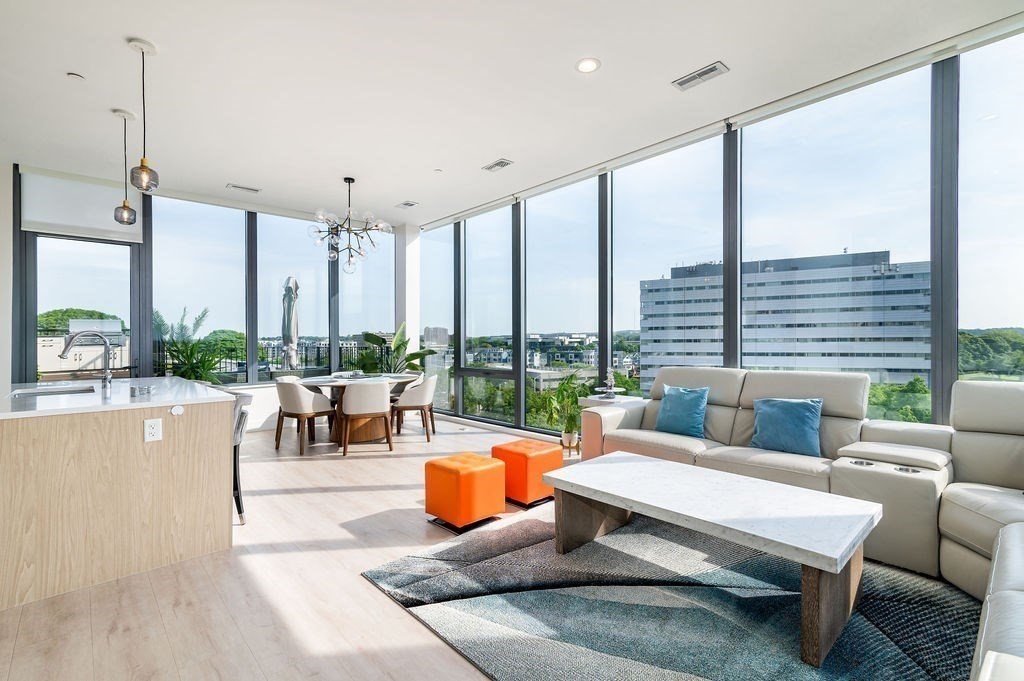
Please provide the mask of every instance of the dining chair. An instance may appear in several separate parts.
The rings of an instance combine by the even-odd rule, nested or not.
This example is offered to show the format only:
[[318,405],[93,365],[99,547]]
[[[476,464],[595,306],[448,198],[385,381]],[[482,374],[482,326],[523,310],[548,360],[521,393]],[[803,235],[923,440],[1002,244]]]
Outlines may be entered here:
[[400,381],[395,383],[391,390],[391,399],[392,403],[396,402],[403,392],[422,383],[423,381],[424,373],[420,371],[404,370],[403,375],[417,377],[411,381]]
[[371,419],[380,418],[384,420],[386,436],[390,452],[394,450],[392,437],[391,422],[390,388],[389,383],[382,381],[356,383],[346,387],[342,397],[342,412],[341,437],[343,456],[347,455],[352,420],[357,418],[362,419]]
[[392,406],[392,417],[395,422],[397,431],[400,435],[404,419],[404,413],[408,411],[419,411],[423,427],[426,433],[427,441],[431,442],[431,430],[436,434],[436,429],[432,405],[438,375],[432,375],[427,377],[419,384],[406,390]]
[[284,420],[286,418],[296,418],[299,437],[299,455],[304,455],[306,439],[303,435],[304,425],[308,433],[308,441],[315,442],[315,421],[317,417],[327,416],[329,427],[333,425],[335,414],[328,397],[319,392],[314,392],[308,389],[293,376],[283,376],[275,379],[280,404],[276,431],[275,448],[279,450]]

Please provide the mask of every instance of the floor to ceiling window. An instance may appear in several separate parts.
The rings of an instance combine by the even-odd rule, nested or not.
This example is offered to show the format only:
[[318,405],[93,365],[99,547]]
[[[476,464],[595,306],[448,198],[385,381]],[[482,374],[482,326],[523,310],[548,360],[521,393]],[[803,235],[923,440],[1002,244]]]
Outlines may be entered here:
[[1024,68],[1024,36],[1017,36],[962,55],[960,59],[960,113],[958,263],[959,275],[958,328],[960,378],[972,380],[1021,380],[1024,376],[1024,300],[1019,294],[1021,264],[1024,260],[1024,129],[1021,124],[1024,107],[1024,81],[1018,76]]
[[[512,208],[505,207],[468,219],[465,224],[465,342],[463,365],[470,368],[511,372],[512,365]],[[478,376],[463,380],[463,413],[513,423],[515,408],[514,382],[509,375],[509,379]]]
[[722,226],[722,140],[716,137],[617,170],[612,173],[613,261],[613,360],[617,384],[632,394],[647,393],[660,366],[676,365],[721,366],[723,349],[722,268],[723,241]]
[[127,377],[131,363],[130,340],[130,247],[125,244],[116,244],[40,236],[36,241],[37,257],[37,374],[39,381],[79,378],[79,372],[95,372],[103,369],[104,344],[100,340],[87,336],[79,340],[66,359],[59,357],[68,334],[86,330],[98,331],[106,337],[110,345],[109,365],[117,377]]
[[[354,368],[359,366],[358,354],[365,348],[363,333],[370,332],[390,338],[396,330],[395,323],[395,235],[376,233],[372,235],[375,244],[374,249],[369,251],[364,259],[358,261],[352,273],[340,272],[339,308],[340,346],[340,357],[343,368]],[[326,259],[326,246],[322,254]],[[414,329],[406,333],[415,333]]]
[[434,399],[435,409],[452,410],[454,352],[453,335],[454,327],[454,308],[453,293],[455,272],[454,261],[454,225],[450,224],[422,233],[420,237],[420,317],[421,321],[420,344],[421,348],[434,350],[437,354],[424,358],[424,368],[426,375],[436,375],[438,379]]
[[592,383],[597,379],[598,353],[598,180],[593,178],[526,200],[525,205],[526,364],[526,424],[534,427],[561,430],[560,424],[547,422],[545,415],[545,397],[570,375],[575,374],[577,380]]
[[202,377],[225,383],[246,382],[245,289],[245,211],[154,196],[153,201],[153,267],[154,371],[159,376],[168,370],[190,378]]
[[262,382],[284,374],[311,376],[329,373],[330,357],[328,315],[328,262],[325,249],[314,246],[306,236],[309,221],[261,214],[257,218],[258,377]]
[[921,68],[752,125],[742,130],[743,185],[742,272],[742,365],[752,369],[863,371],[872,377],[870,417],[918,421],[931,421],[930,384],[930,68]]

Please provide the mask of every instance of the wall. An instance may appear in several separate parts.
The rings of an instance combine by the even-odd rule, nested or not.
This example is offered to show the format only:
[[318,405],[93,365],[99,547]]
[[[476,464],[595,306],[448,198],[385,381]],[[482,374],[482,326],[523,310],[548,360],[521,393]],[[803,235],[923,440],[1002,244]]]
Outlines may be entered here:
[[0,148],[0,392],[7,393],[11,382],[11,345],[13,336],[12,319],[13,262],[13,195],[12,191],[13,175],[13,161]]

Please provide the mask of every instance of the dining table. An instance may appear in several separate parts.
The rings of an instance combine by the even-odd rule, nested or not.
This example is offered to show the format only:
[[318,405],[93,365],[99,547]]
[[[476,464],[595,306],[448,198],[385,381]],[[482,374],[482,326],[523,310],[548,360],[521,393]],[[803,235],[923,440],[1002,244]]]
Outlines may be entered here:
[[[347,387],[358,383],[385,382],[393,389],[396,385],[416,381],[422,376],[418,373],[377,373],[337,372],[328,376],[318,376],[301,379],[300,383],[308,387],[331,388],[331,400],[336,404],[336,424],[341,424],[343,415],[342,408],[344,392]],[[374,442],[386,439],[387,435],[382,419],[378,418],[352,419],[349,436],[349,443],[361,443]],[[335,427],[331,433],[331,440],[340,444],[340,428]]]

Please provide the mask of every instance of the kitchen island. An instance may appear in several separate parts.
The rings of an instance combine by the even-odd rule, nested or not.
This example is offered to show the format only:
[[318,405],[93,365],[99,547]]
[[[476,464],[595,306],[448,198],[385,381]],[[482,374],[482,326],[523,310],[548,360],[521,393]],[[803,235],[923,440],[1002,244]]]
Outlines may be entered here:
[[98,380],[16,385],[0,395],[0,565],[0,610],[230,547],[232,526],[232,433],[233,395],[177,377],[115,380],[105,388]]

